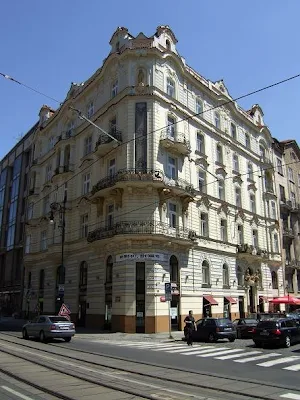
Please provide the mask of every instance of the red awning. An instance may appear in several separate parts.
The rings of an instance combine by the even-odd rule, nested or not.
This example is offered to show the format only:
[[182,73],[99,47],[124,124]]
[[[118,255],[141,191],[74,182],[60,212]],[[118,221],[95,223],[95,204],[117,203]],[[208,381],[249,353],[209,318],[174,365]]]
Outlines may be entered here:
[[212,305],[218,305],[218,302],[214,299],[212,295],[203,295],[203,299],[204,298]]
[[225,297],[230,304],[237,304],[237,301],[231,297],[229,296],[225,296]]
[[277,304],[287,304],[296,305],[300,305],[300,299],[287,295],[289,296],[284,296],[275,298],[271,300],[270,299],[270,303]]

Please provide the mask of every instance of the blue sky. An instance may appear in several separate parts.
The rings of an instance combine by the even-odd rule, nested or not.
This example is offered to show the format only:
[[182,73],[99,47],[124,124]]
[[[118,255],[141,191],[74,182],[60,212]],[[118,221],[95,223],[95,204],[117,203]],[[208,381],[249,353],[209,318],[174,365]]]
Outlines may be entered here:
[[[153,0],[148,2],[135,0],[106,2],[99,0],[53,0],[49,2],[37,0],[2,0],[0,11],[0,35],[1,39],[0,71],[9,75],[61,101],[65,98],[71,82],[84,81],[99,67],[109,51],[109,40],[117,26],[126,26],[134,36],[141,32],[152,36],[158,25],[167,24],[172,28],[179,42],[178,47],[180,54],[186,59],[187,63],[208,79],[215,80],[223,79],[232,96],[236,97],[285,78],[300,73],[299,35],[298,30],[300,7],[300,0],[271,1],[211,0],[169,1]],[[58,104],[0,77],[0,159],[16,144],[19,136],[26,133],[36,121],[40,107],[45,103],[56,108]],[[248,110],[252,104],[259,103],[264,111],[266,123],[275,137],[281,140],[293,138],[299,142],[298,126],[300,82],[299,78],[244,100],[239,104]]]

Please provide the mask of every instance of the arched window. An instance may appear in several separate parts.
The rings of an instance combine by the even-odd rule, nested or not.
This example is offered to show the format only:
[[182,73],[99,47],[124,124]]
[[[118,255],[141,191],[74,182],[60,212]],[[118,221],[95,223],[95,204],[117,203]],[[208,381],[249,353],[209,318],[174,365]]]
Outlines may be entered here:
[[82,261],[80,265],[80,273],[79,286],[86,286],[87,284],[87,278],[88,270],[88,266],[86,261]]
[[107,258],[106,265],[106,283],[112,283],[113,277],[113,261],[112,256],[110,256]]
[[229,269],[227,264],[223,264],[223,285],[225,286],[229,286]]
[[178,264],[178,260],[176,256],[172,255],[170,258],[170,282],[179,282],[179,273]]
[[166,46],[167,50],[171,50],[171,45],[169,40],[167,38],[166,42]]
[[237,280],[238,286],[243,286],[244,284],[244,276],[242,268],[239,265],[237,268]]
[[276,272],[274,271],[273,270],[271,274],[272,280],[272,288],[274,289],[278,289],[278,277]]
[[202,264],[202,284],[207,285],[211,284],[210,283],[210,271],[209,264],[205,259]]
[[56,277],[56,286],[60,285],[61,284],[65,284],[65,269],[63,265],[61,265],[57,268]]

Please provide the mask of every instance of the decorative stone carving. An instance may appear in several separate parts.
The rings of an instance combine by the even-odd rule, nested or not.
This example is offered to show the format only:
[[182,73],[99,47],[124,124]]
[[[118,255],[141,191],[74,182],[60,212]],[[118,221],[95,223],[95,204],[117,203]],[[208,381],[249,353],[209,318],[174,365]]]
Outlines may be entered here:
[[215,174],[218,175],[222,175],[220,176],[224,177],[228,174],[227,173],[223,167],[219,167],[218,169],[217,167]]
[[254,286],[259,284],[261,275],[259,270],[255,270],[257,271],[253,274],[250,274],[250,270],[249,267],[246,271],[244,279],[246,284],[250,286]]
[[161,207],[165,204],[167,199],[169,199],[172,195],[172,193],[170,189],[165,189],[166,188],[162,189],[158,189],[159,200],[159,204]]
[[193,200],[190,196],[186,196],[182,198],[181,197],[182,207],[182,211],[183,213],[187,213],[188,207],[189,207],[189,203],[193,201]]
[[92,200],[92,204],[95,204],[97,208],[97,217],[103,216],[104,197],[98,197]]
[[88,207],[90,206],[91,202],[86,196],[82,196],[78,202],[77,207],[82,210],[84,210]]
[[202,195],[201,199],[197,201],[196,205],[197,205],[198,208],[200,206],[203,205],[207,208],[209,208],[211,204],[209,200],[207,195]]
[[243,181],[239,173],[238,175],[237,175],[233,177],[233,182],[235,183],[239,183],[237,184],[241,185]]
[[252,183],[248,185],[248,191],[252,190],[253,191],[257,191],[257,189],[255,183]]
[[227,215],[228,215],[230,210],[229,211],[229,207],[227,203],[223,202],[222,203],[218,209],[218,210],[219,215],[222,211],[223,212]]
[[250,222],[251,225],[256,224],[258,227],[259,225],[259,219],[257,215],[254,215]]
[[241,218],[242,221],[245,221],[246,217],[243,210],[238,210],[235,216],[235,221],[239,218]]

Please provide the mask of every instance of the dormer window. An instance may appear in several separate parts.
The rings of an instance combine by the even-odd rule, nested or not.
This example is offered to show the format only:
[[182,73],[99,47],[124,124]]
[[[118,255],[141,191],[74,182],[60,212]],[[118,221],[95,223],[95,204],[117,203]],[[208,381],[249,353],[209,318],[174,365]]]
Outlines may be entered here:
[[171,49],[171,45],[169,40],[167,38],[166,43],[166,47],[169,52]]
[[196,113],[197,115],[201,115],[203,112],[203,103],[201,99],[199,98],[197,98],[196,101]]
[[168,77],[167,80],[167,94],[171,97],[175,97],[175,83],[173,79],[172,81],[172,79]]

